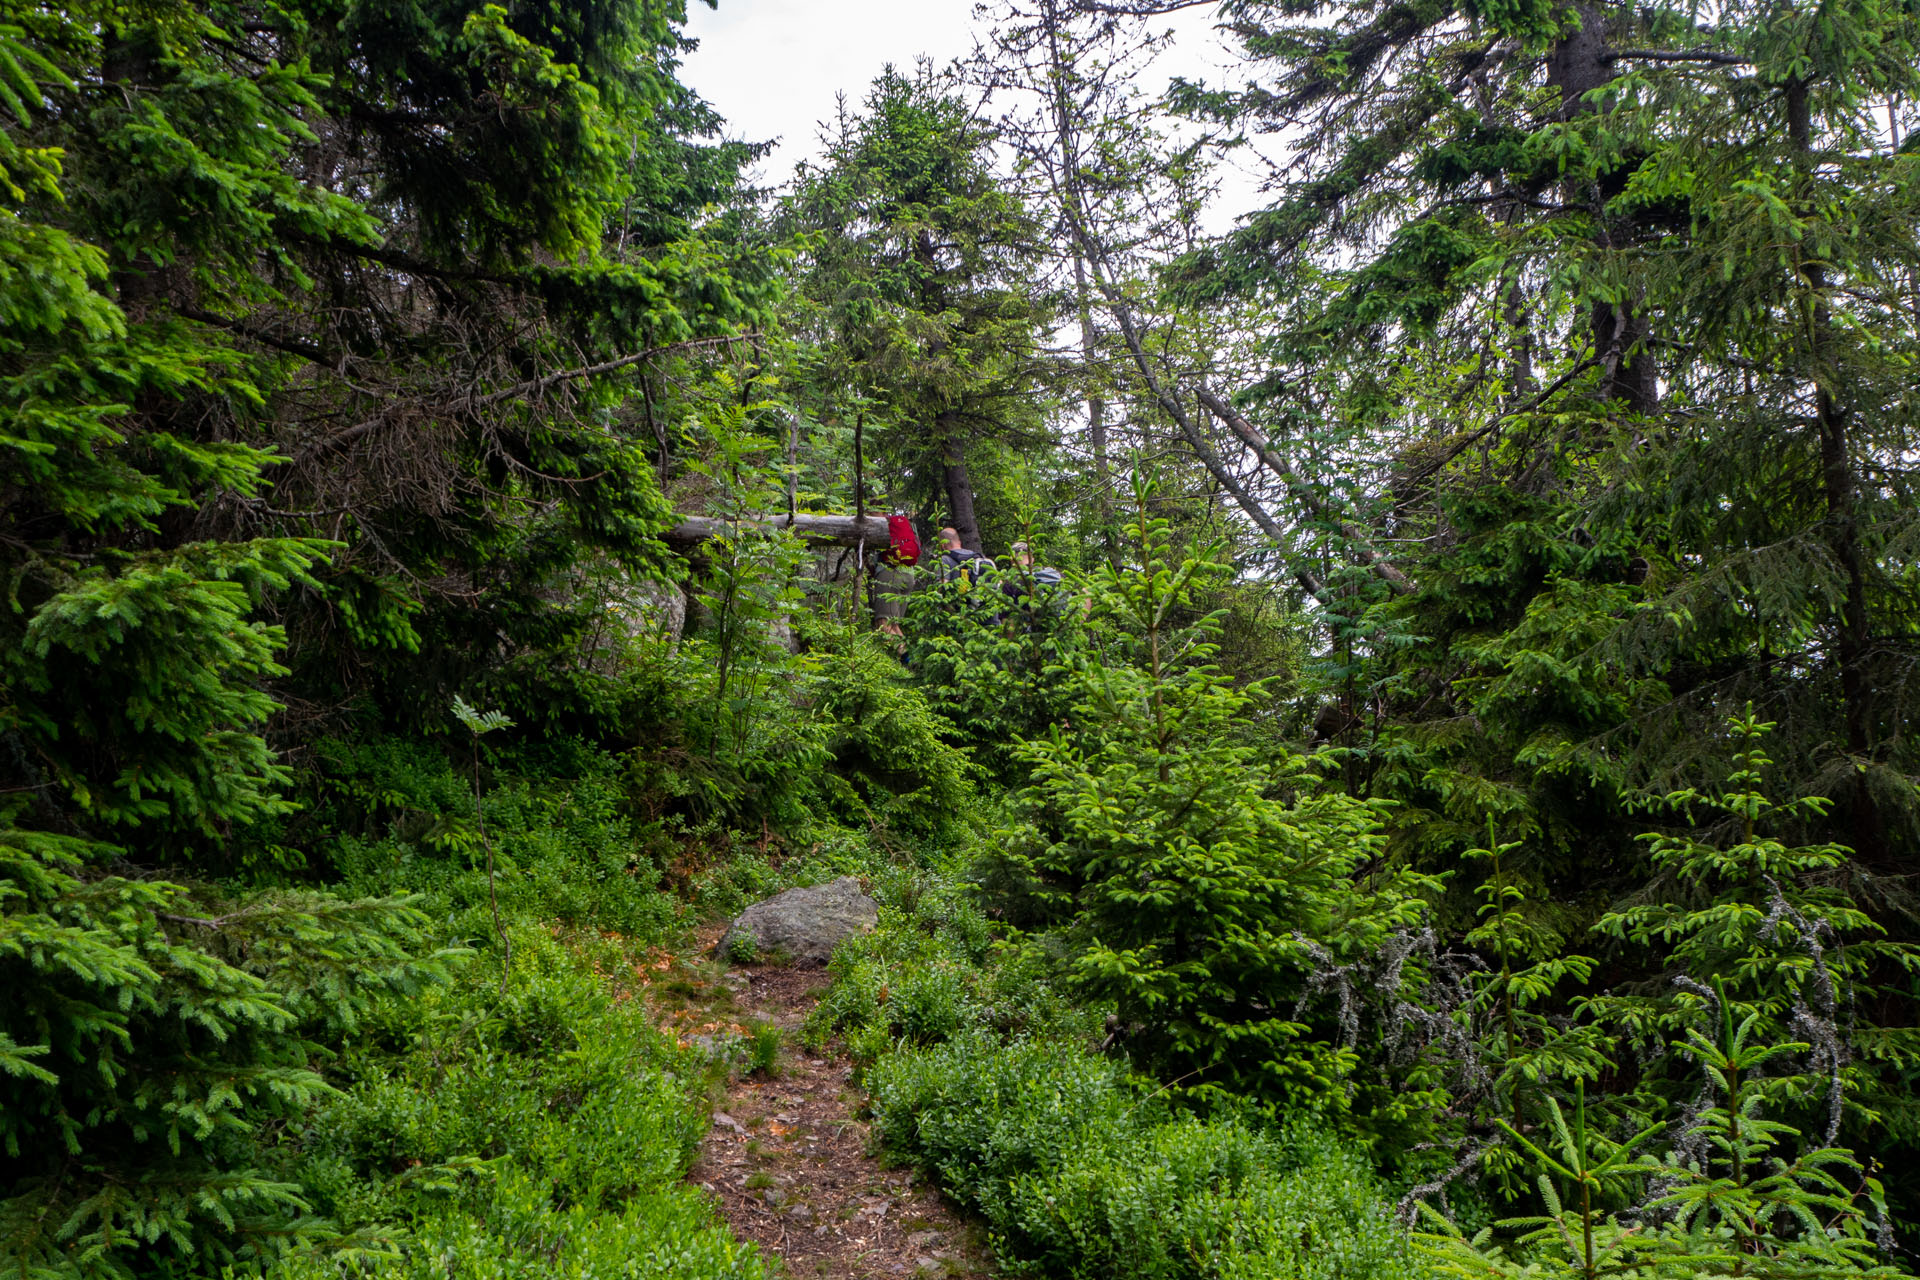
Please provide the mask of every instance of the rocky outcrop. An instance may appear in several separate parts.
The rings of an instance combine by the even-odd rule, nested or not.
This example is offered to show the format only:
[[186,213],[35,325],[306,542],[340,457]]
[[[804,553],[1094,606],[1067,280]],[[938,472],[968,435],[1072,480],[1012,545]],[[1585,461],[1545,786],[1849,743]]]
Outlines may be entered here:
[[739,961],[782,961],[799,965],[825,966],[836,946],[847,937],[872,931],[877,926],[877,903],[862,892],[857,879],[847,876],[819,886],[791,889],[750,907],[733,921],[715,949],[720,958]]

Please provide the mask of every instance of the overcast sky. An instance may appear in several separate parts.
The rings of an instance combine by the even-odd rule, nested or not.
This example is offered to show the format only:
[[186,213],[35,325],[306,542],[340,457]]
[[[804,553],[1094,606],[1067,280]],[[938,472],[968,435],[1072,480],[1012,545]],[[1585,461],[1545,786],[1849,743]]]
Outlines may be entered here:
[[[781,144],[760,170],[763,182],[784,183],[799,160],[819,155],[817,122],[832,118],[838,91],[856,105],[886,63],[909,67],[923,53],[940,66],[974,49],[974,0],[720,0],[717,11],[691,0],[688,34],[700,40],[700,48],[686,58],[681,78],[726,116],[729,135],[755,141],[778,139]],[[1152,69],[1156,92],[1176,72],[1192,78],[1216,78],[1221,60],[1211,4],[1153,20],[1155,30],[1177,30],[1176,44]]]

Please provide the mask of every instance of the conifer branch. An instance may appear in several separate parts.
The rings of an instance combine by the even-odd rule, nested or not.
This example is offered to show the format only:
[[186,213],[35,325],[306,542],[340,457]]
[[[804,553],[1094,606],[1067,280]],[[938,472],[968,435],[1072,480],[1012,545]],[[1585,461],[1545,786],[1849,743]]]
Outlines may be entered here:
[[1307,483],[1297,475],[1260,432],[1216,393],[1203,385],[1196,392],[1197,398],[1245,444],[1262,464],[1282,482],[1290,496],[1301,503],[1315,519],[1334,524],[1344,536],[1355,543],[1354,557],[1384,582],[1395,595],[1406,595],[1414,589],[1414,584],[1372,545],[1363,531],[1333,513]]
[[1219,0],[1148,0],[1144,3],[1132,4],[1103,3],[1099,0],[1069,0],[1073,10],[1080,13],[1127,17],[1155,17],[1189,9],[1216,4]]
[[1416,479],[1432,475],[1467,449],[1496,430],[1504,423],[1514,418],[1537,409],[1563,389],[1579,375],[1600,363],[1599,358],[1589,357],[1573,367],[1529,400],[1513,408],[1503,411],[1483,426],[1456,440],[1437,456],[1413,472]]
[[1752,59],[1742,55],[1704,50],[1680,50],[1676,51],[1643,49],[1616,50],[1599,59],[1608,64],[1620,61],[1646,61],[1670,63],[1698,62],[1718,65],[1747,66],[1754,65]]
[[[557,372],[521,382],[463,402],[458,407],[469,410],[489,407],[520,397],[541,394],[557,385],[610,373],[660,357],[698,349],[750,341],[759,336],[755,333],[720,335],[664,345],[596,364]],[[389,420],[390,412],[384,412],[313,443],[292,458],[281,461],[297,467],[375,431]],[[454,405],[445,405],[443,411],[452,409]]]
[[470,402],[476,407],[486,407],[525,395],[538,395],[561,383],[599,376],[667,355],[705,348],[759,340],[761,336],[757,330],[748,333],[733,335],[720,335],[668,344],[593,365],[554,373],[519,383],[478,398]]
[[299,357],[315,364],[330,365],[325,353],[315,346],[297,339],[278,336],[245,325],[239,321],[197,308],[176,306],[174,311],[184,318],[230,332],[248,340],[281,352]]

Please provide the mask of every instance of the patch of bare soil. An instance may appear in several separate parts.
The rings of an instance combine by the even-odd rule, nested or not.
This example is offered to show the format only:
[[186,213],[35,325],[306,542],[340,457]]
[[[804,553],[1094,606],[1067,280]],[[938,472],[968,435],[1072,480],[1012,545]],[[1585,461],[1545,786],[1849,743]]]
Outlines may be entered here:
[[835,1044],[817,1056],[800,1046],[799,1028],[830,982],[824,971],[763,965],[725,967],[708,955],[721,929],[703,930],[695,955],[680,958],[648,981],[649,999],[665,1026],[683,1038],[740,1035],[756,1023],[773,1024],[783,1034],[781,1058],[773,1075],[732,1075],[715,1101],[714,1121],[688,1178],[709,1194],[736,1234],[781,1260],[791,1276],[873,1280],[907,1276],[987,1278],[991,1259],[977,1227],[962,1220],[934,1189],[909,1170],[885,1168],[869,1151],[870,1136],[852,1066]]

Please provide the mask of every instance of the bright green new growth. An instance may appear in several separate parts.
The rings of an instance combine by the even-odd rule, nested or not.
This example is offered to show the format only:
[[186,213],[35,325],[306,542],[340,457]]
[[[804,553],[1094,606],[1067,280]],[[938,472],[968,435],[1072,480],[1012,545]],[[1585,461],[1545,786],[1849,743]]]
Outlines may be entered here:
[[236,902],[212,891],[106,873],[119,849],[9,826],[0,833],[0,959],[9,972],[9,995],[0,1022],[0,1142],[11,1167],[25,1171],[0,1201],[0,1234],[9,1258],[22,1267],[78,1267],[83,1274],[128,1275],[127,1251],[160,1244],[222,1261],[258,1256],[281,1240],[324,1236],[301,1187],[263,1168],[259,1156],[236,1161],[268,1126],[298,1120],[335,1091],[312,1067],[308,1037],[353,1034],[389,994],[416,998],[425,985],[446,980],[450,950],[431,955],[427,919],[410,897],[352,898],[282,890]]
[[[1490,952],[1499,965],[1475,976],[1469,1010],[1470,1019],[1478,1022],[1481,1051],[1500,1068],[1491,1087],[1507,1117],[1519,1116],[1524,1088],[1552,1078],[1596,1079],[1609,1060],[1592,1028],[1569,1027],[1549,1017],[1542,1008],[1563,984],[1586,984],[1595,966],[1591,957],[1558,953],[1557,931],[1536,925],[1527,887],[1503,867],[1502,857],[1522,847],[1524,841],[1497,842],[1494,818],[1488,817],[1486,846],[1465,850],[1463,857],[1488,861],[1490,874],[1475,892],[1484,900],[1476,913],[1482,922],[1466,933],[1462,941]],[[1516,968],[1515,960],[1532,962]]]
[[501,978],[503,991],[510,975],[512,953],[511,941],[501,921],[498,907],[494,850],[492,840],[487,830],[482,806],[480,740],[484,734],[513,727],[513,721],[497,709],[480,713],[457,694],[451,708],[455,717],[470,733],[472,740],[473,795],[474,826],[485,850],[489,900],[496,937],[501,945]]

